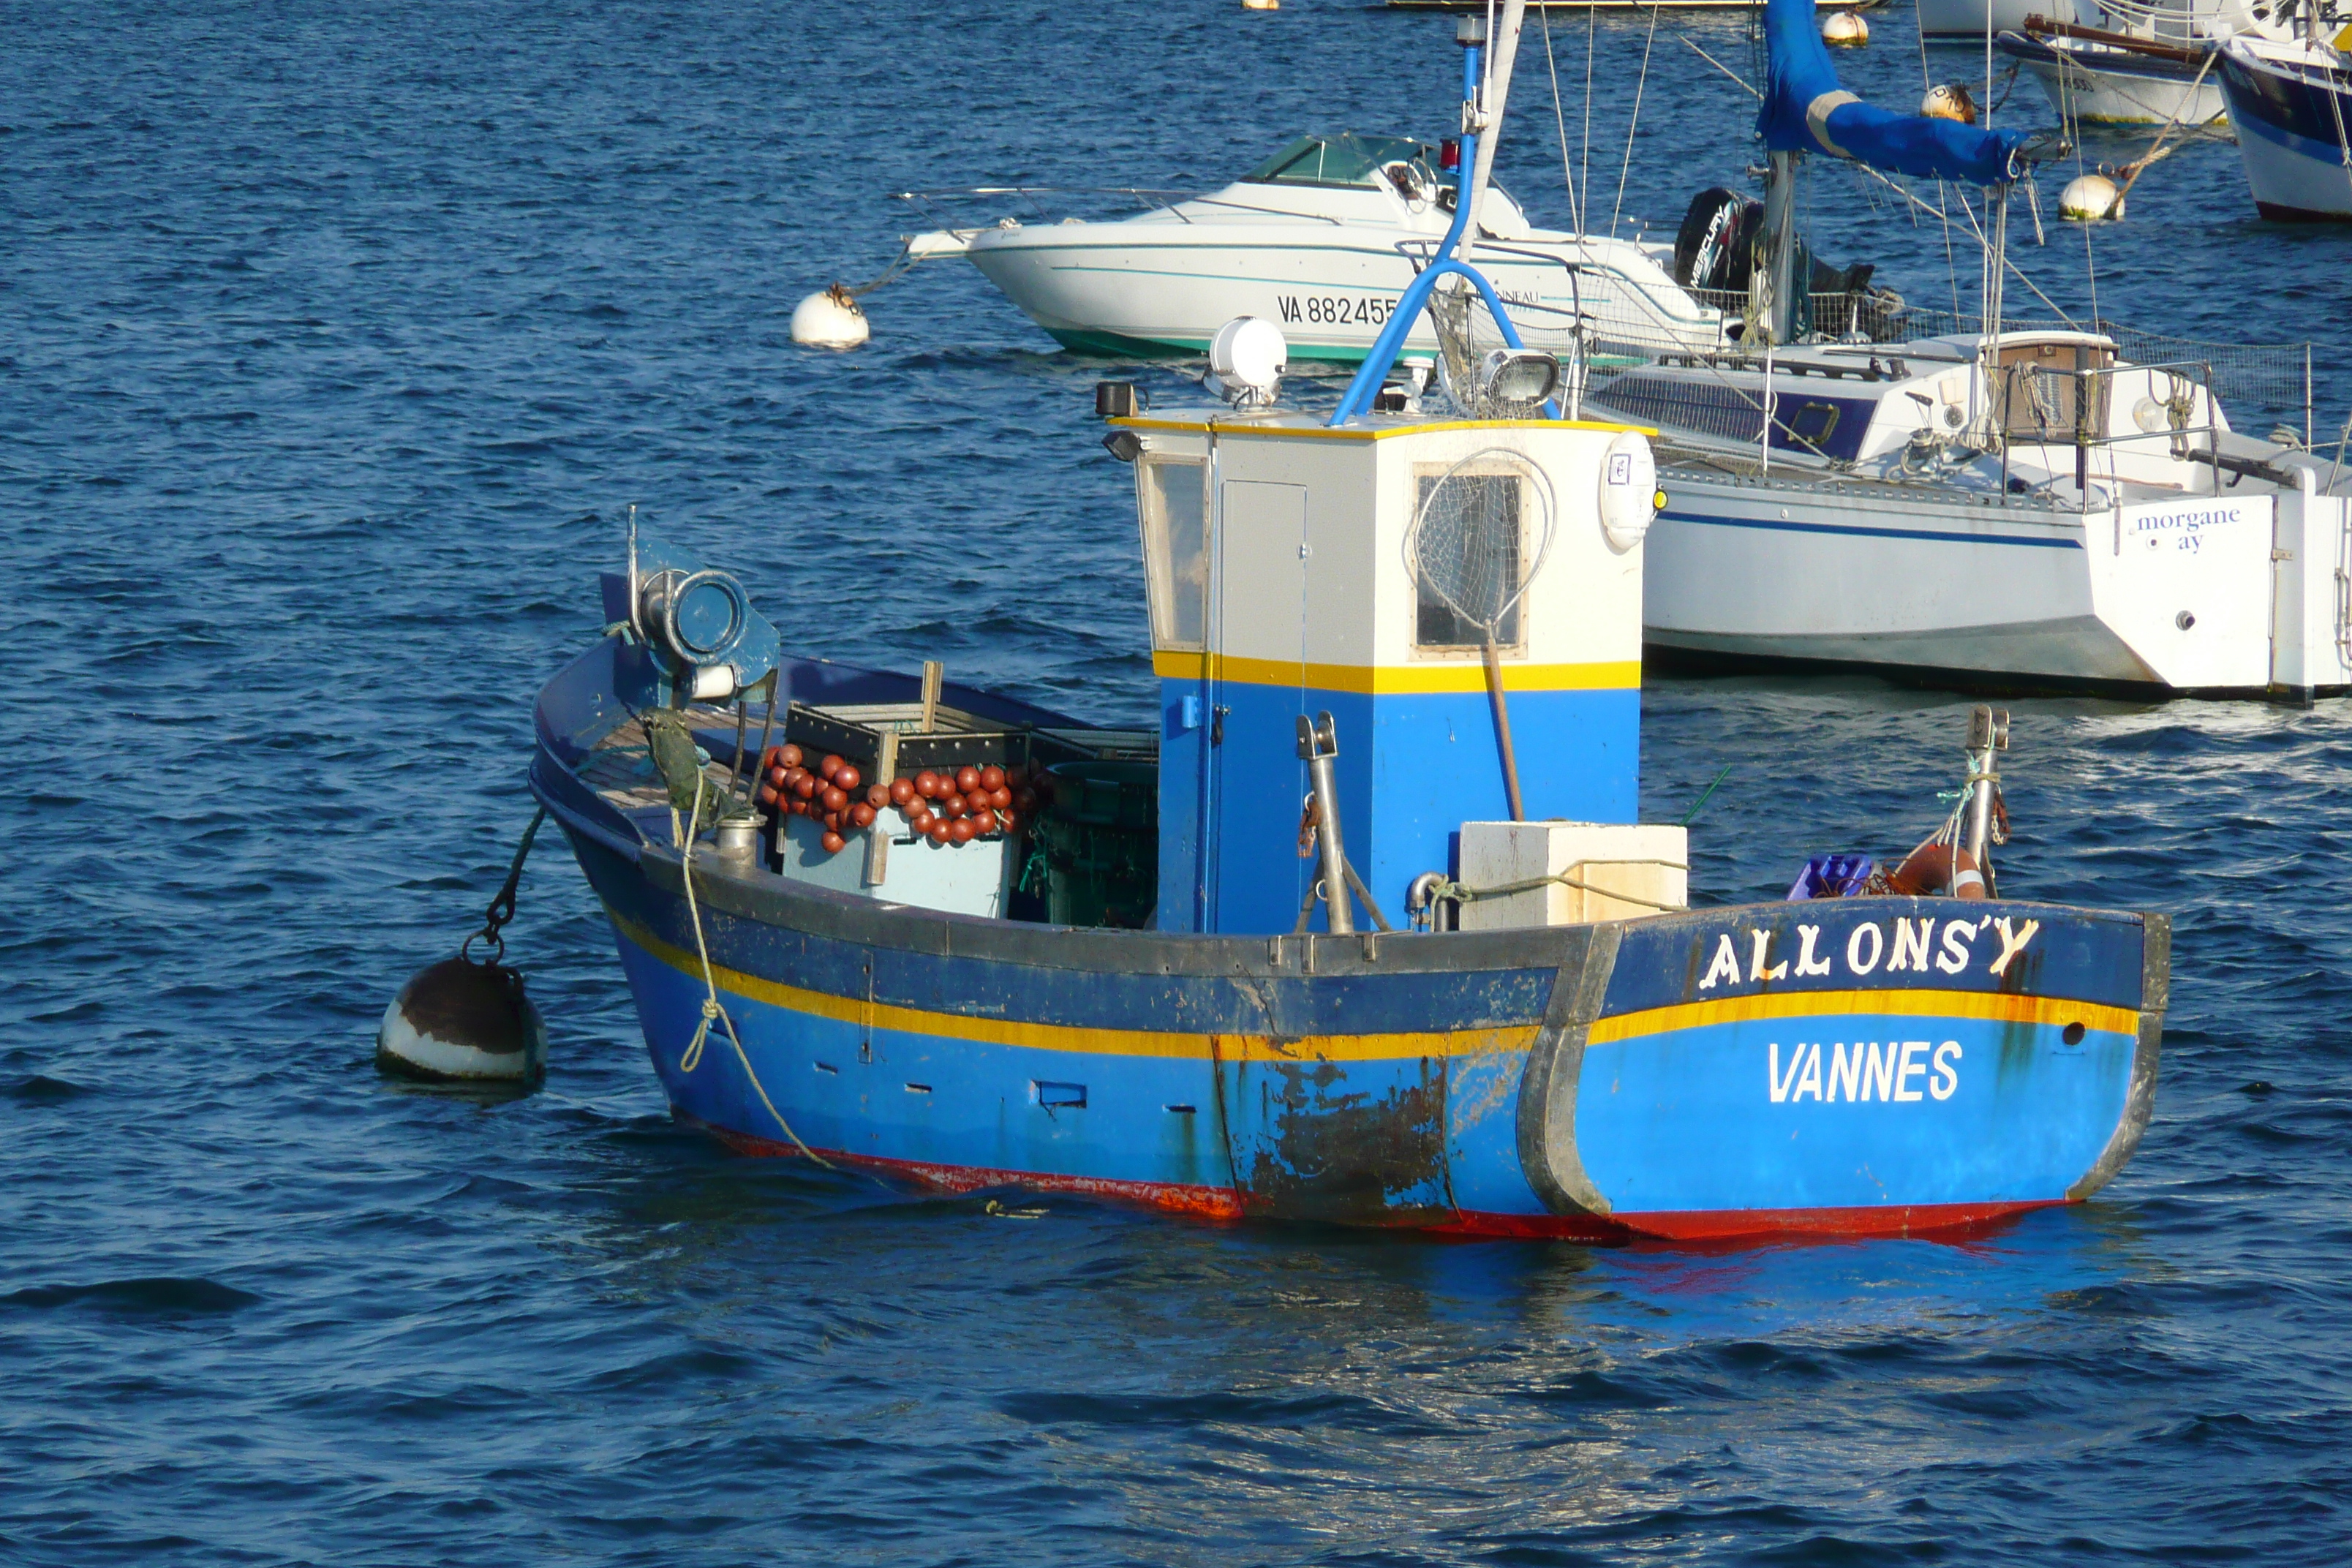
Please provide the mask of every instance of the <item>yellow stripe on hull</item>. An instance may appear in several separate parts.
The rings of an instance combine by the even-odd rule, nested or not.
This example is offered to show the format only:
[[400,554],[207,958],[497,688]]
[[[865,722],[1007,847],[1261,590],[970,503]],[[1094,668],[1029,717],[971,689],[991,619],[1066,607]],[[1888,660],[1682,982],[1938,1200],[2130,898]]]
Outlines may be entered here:
[[1601,1044],[1727,1023],[1842,1015],[1898,1017],[1936,1016],[2042,1025],[2082,1024],[2086,1030],[2136,1035],[2140,1016],[2134,1010],[2058,998],[1931,990],[1907,992],[1841,990],[1756,995],[1675,1005],[1600,1019],[1590,1027],[1589,1042]]
[[[1370,695],[1483,694],[1486,690],[1484,667],[1476,662],[1368,667],[1290,662],[1164,650],[1153,654],[1154,674],[1167,679],[1200,679],[1206,673],[1223,681],[1258,686],[1312,689]],[[1505,690],[1531,692],[1639,689],[1642,679],[1639,660],[1559,664],[1506,664],[1502,666]]]
[[[1268,1037],[1103,1028],[955,1014],[844,997],[784,984],[713,963],[712,975],[721,991],[767,1005],[831,1021],[990,1045],[1088,1055],[1262,1062],[1354,1061],[1475,1057],[1528,1050],[1538,1030],[1532,1026],[1414,1033],[1311,1036],[1277,1041]],[[702,969],[696,954],[668,943],[606,906],[607,917],[630,942],[698,984]]]

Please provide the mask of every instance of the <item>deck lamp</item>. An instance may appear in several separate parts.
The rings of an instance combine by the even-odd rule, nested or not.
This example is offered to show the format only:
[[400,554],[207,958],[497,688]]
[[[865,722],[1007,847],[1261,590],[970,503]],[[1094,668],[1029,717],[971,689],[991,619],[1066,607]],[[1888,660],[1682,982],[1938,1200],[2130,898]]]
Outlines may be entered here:
[[1522,405],[1536,405],[1551,398],[1560,381],[1561,368],[1557,356],[1538,351],[1504,348],[1492,351],[1481,360],[1475,375],[1477,400],[1482,406],[1496,403]]

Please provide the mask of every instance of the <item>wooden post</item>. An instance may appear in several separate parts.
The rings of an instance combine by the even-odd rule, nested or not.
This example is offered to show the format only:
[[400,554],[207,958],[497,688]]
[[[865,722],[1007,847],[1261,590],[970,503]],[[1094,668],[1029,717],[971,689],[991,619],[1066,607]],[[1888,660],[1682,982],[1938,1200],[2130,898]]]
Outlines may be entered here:
[[[886,882],[890,838],[884,827],[884,818],[878,813],[875,825],[869,829],[862,884],[868,887],[879,886]],[[899,735],[896,730],[887,730],[882,732],[873,783],[887,785],[896,777]]]

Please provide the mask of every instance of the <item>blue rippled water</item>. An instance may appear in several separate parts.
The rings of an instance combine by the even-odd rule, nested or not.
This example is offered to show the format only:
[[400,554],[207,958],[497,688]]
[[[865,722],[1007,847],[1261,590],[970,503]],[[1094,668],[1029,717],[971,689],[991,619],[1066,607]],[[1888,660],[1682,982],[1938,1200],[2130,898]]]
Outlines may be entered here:
[[[2174,914],[2178,984],[2155,1122],[2135,1163],[2099,1200],[1976,1239],[1688,1253],[1202,1226],[1059,1199],[998,1213],[725,1155],[667,1121],[599,917],[559,852],[533,860],[514,938],[556,1037],[546,1091],[490,1104],[381,1082],[368,1054],[387,996],[476,920],[529,813],[520,781],[535,683],[599,629],[590,574],[615,559],[622,507],[739,566],[795,643],[903,668],[919,659],[1105,719],[1140,711],[1149,677],[1126,473],[1098,454],[1087,389],[1103,367],[1056,351],[961,265],[928,267],[871,298],[876,343],[849,356],[795,351],[785,321],[807,289],[877,271],[910,223],[888,191],[980,182],[1207,184],[1305,127],[1441,130],[1451,116],[1448,24],[1303,0],[1269,17],[1209,0],[983,4],[47,4],[0,3],[0,486],[8,562],[0,838],[0,1560],[45,1563],[2337,1563],[2352,1555],[2352,1382],[2342,1363],[2352,1241],[2346,707],[2016,703],[2014,889]],[[1961,700],[1854,681],[1652,681],[1643,794],[1653,816],[1678,816],[1730,763],[1696,837],[1701,898],[1769,896],[1813,848],[1912,842],[1953,773]],[[2197,143],[2153,169],[2095,254],[2104,313],[2196,336],[2317,341],[2324,426],[2349,402],[2345,237],[2257,224],[2228,144]],[[1656,227],[1749,161],[1744,95],[1683,41],[1747,70],[1743,24],[1668,16],[1658,28],[1623,205]],[[1942,238],[1832,171],[1814,177],[1817,243],[1925,299],[1948,281]],[[1645,44],[1638,20],[1600,26],[1591,163],[1606,212]],[[1537,52],[1503,174],[1542,218],[1566,216]],[[1842,68],[1888,101],[1917,91],[1920,55],[1901,10]],[[2080,232],[2059,227],[2023,264],[2062,304],[2088,302]],[[1582,23],[1554,35],[1580,142]],[[2002,112],[2047,118],[2027,84]]]

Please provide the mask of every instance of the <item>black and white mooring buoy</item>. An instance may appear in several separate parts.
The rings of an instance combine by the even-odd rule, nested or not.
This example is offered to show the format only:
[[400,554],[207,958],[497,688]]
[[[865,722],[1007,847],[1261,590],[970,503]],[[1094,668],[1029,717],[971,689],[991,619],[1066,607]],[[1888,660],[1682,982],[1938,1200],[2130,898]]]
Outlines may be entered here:
[[1964,84],[1948,83],[1932,86],[1922,98],[1919,113],[1927,118],[1945,120],[1968,125],[1976,125],[1980,118],[1972,95]]
[[527,995],[520,973],[495,960],[478,962],[462,955],[443,960],[413,975],[387,1010],[379,1031],[376,1058],[379,1069],[391,1075],[434,1082],[537,1085],[544,1079],[548,1037],[541,1016]]
[[[488,907],[483,931],[468,938],[457,955],[437,962],[412,976],[388,1007],[379,1029],[375,1059],[378,1069],[388,1075],[428,1082],[537,1087],[545,1076],[548,1039],[543,1019],[527,995],[522,973],[505,963],[501,928],[513,916],[520,871],[544,815],[543,807],[526,831],[500,891]],[[485,942],[488,956],[476,961],[469,952],[477,940]]]

